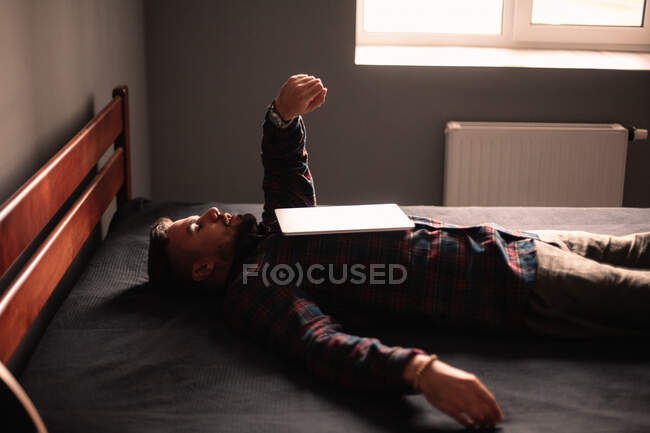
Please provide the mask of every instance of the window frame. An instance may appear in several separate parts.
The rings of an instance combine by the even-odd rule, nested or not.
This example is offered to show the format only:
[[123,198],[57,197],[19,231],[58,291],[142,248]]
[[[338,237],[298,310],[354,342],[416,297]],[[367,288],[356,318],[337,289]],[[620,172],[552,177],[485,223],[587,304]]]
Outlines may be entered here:
[[643,27],[584,26],[531,24],[533,0],[503,0],[502,25],[502,34],[472,35],[387,32],[365,32],[364,27],[364,0],[356,0],[356,46],[451,46],[510,48],[578,49],[650,52],[650,0],[645,0]]

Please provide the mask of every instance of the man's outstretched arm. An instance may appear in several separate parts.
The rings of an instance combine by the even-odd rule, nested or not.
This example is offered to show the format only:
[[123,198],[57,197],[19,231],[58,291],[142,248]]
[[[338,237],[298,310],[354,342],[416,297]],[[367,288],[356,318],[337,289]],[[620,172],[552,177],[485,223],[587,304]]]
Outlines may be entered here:
[[248,281],[235,292],[228,293],[224,303],[223,317],[235,330],[263,343],[270,349],[303,365],[306,370],[328,382],[351,389],[406,393],[413,393],[412,385],[402,376],[405,366],[414,355],[426,353],[420,349],[386,345],[376,338],[367,338],[343,332],[342,325],[321,310],[306,293],[296,287],[272,284],[267,287],[258,276],[248,277]]
[[268,112],[263,126],[262,157],[264,168],[263,188],[265,201],[264,206],[263,221],[265,225],[273,230],[277,223],[274,212],[275,208],[315,206],[316,199],[312,176],[308,166],[308,155],[306,149],[306,131],[302,116],[316,109],[325,102],[327,90],[318,78],[301,74],[290,77],[284,84],[274,102],[274,110],[284,125],[278,126],[273,122]]
[[466,426],[493,427],[504,418],[494,397],[474,375],[437,360],[421,372],[419,380],[419,389],[414,389],[415,373],[429,358],[422,349],[386,345],[376,338],[361,337],[344,332],[341,325],[319,308],[306,293],[295,287],[263,284],[257,275],[247,282],[252,286],[242,285],[239,293],[229,293],[223,315],[234,329],[264,343],[278,353],[300,362],[309,372],[331,383],[354,389],[408,393],[421,391],[432,405]]

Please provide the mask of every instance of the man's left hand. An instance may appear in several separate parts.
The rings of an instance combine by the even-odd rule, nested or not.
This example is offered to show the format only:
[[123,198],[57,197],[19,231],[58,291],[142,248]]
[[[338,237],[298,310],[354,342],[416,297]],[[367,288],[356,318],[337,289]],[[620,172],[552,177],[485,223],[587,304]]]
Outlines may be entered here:
[[283,120],[288,122],[293,120],[295,117],[309,113],[313,111],[324,104],[326,98],[327,90],[323,85],[321,79],[310,75],[302,74],[298,74],[290,77],[283,85],[275,101],[276,110]]

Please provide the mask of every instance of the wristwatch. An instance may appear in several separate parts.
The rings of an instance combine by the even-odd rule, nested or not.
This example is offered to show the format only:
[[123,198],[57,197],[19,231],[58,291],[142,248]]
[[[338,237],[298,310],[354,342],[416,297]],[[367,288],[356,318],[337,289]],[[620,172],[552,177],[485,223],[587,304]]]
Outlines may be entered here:
[[275,100],[274,99],[270,105],[269,105],[267,110],[268,116],[269,121],[277,127],[282,129],[286,129],[293,121],[285,121],[280,115],[277,111],[275,104]]

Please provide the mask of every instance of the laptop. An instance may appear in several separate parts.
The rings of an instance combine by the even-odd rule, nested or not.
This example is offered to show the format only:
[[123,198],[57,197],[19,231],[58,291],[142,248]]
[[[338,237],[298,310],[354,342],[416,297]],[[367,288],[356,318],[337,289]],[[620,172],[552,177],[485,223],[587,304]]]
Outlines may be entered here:
[[338,206],[325,206],[286,208],[275,209],[276,216],[283,234],[288,235],[302,235],[325,234],[407,230],[414,227],[413,221],[394,203],[388,204],[377,204]]

